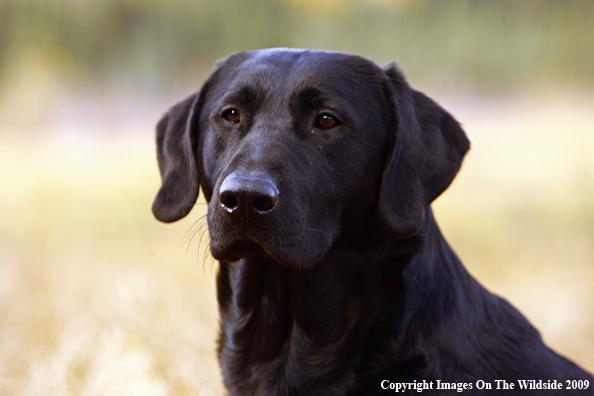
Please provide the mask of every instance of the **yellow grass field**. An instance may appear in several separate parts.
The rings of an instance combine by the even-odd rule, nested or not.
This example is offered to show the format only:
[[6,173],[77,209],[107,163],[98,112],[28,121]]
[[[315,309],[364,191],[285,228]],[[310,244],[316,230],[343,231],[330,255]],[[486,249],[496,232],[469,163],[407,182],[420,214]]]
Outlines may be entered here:
[[[207,253],[207,237],[199,231],[207,204],[199,204],[188,218],[172,225],[159,224],[149,210],[160,182],[155,157],[153,127],[159,116],[137,123],[39,128],[0,126],[0,395],[100,395],[104,396],[223,395],[214,349],[218,322],[214,283],[217,265]],[[539,328],[547,344],[594,372],[594,124],[593,99],[584,104],[574,96],[566,101],[436,98],[463,123],[473,147],[452,187],[433,206],[443,232],[469,270],[490,290],[507,298]]]

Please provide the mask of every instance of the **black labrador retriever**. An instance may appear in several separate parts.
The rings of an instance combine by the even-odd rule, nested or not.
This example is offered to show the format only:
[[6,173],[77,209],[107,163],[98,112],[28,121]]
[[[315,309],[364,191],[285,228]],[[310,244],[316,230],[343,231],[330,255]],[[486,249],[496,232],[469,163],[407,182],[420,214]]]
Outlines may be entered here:
[[219,63],[200,91],[174,106],[157,124],[157,143],[162,185],[152,208],[156,218],[171,223],[190,213],[201,187],[209,204],[207,218],[212,255],[220,262],[217,284],[221,319],[218,353],[229,395],[383,395],[391,392],[414,391],[438,395],[462,392],[469,395],[506,393],[522,395],[593,394],[593,377],[544,345],[537,330],[510,304],[485,290],[466,270],[443,238],[431,212],[430,203],[449,187],[470,144],[457,121],[430,98],[410,88],[394,63],[382,69],[364,58],[345,54],[305,50],[275,49],[233,54]]

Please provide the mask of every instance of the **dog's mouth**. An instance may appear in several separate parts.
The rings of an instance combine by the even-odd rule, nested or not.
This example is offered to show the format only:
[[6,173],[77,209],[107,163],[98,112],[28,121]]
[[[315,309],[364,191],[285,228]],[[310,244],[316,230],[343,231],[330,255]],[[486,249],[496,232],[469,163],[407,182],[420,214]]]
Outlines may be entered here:
[[278,249],[272,249],[262,244],[251,238],[240,238],[230,241],[219,243],[211,237],[210,247],[212,256],[219,261],[225,261],[234,262],[243,259],[271,259],[285,266],[293,268],[299,268],[308,267],[318,260],[318,257],[313,258],[297,256]]
[[283,234],[273,230],[251,229],[237,226],[233,227],[225,227],[215,223],[209,225],[211,255],[217,260],[233,262],[246,258],[272,259],[282,265],[293,268],[307,268],[323,258],[331,245],[331,241],[321,238],[317,235],[309,235],[305,230],[289,232],[285,229]]
[[[225,183],[218,187],[224,194],[213,195],[207,216],[208,229],[210,236],[210,247],[212,255],[216,260],[233,262],[246,258],[271,259],[286,267],[308,268],[321,259],[331,247],[340,230],[338,223],[333,217],[304,215],[308,212],[306,207],[294,203],[299,199],[288,199],[293,196],[285,191],[285,199],[281,201],[278,197],[278,191],[268,187],[278,185],[263,177],[248,177],[237,172],[233,172],[224,179]],[[270,203],[273,207],[268,210],[261,210],[259,200],[265,197],[276,197]],[[235,200],[227,199],[234,196]]]
[[211,253],[214,258],[220,261],[229,261],[233,262],[248,257],[271,257],[270,253],[261,245],[250,239],[242,239],[233,241],[227,244],[215,243],[217,242],[211,238],[211,244],[210,242]]

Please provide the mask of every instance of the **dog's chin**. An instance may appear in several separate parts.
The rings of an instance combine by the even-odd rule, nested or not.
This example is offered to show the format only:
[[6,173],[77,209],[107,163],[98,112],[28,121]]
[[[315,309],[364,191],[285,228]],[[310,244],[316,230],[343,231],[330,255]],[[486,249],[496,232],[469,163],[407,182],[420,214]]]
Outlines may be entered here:
[[277,249],[272,249],[251,240],[240,240],[227,243],[221,243],[211,239],[210,246],[212,256],[219,261],[235,262],[244,259],[271,259],[280,264],[286,267],[293,268],[309,268],[322,259],[326,255],[326,250],[317,254],[302,254],[312,252],[299,252],[296,254],[295,250],[291,249],[287,252]]

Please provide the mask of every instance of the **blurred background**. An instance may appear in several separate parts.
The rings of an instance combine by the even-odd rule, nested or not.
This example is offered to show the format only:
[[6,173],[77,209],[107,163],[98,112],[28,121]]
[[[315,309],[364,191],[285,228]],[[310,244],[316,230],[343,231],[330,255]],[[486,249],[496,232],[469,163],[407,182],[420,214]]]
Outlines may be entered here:
[[519,1],[359,0],[169,0],[0,0],[0,395],[222,395],[214,347],[218,323],[214,285],[217,263],[210,258],[202,225],[206,206],[203,200],[186,219],[167,227],[154,219],[149,209],[160,182],[155,156],[154,125],[169,106],[198,89],[217,59],[235,51],[277,46],[311,48],[356,53],[382,64],[397,60],[412,86],[437,100],[461,122],[474,145],[453,185],[433,206],[444,233],[471,273],[488,289],[508,299],[538,327],[548,345],[594,372],[594,42],[594,2],[546,0]]

